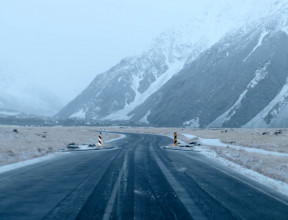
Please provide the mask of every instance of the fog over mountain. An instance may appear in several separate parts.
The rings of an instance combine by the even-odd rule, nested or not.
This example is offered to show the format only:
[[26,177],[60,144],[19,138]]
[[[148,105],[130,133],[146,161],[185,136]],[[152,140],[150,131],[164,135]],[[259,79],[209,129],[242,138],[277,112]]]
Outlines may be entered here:
[[277,3],[263,6],[263,14],[249,19],[234,20],[232,14],[222,12],[199,16],[197,21],[175,28],[163,33],[146,49],[142,55],[126,58],[106,72],[97,76],[89,86],[57,115],[63,118],[77,118],[111,120],[123,119],[142,122],[157,126],[225,127],[252,127],[257,126],[268,127],[287,126],[286,112],[286,83],[288,75],[287,18],[287,1],[278,1]]
[[[219,66],[218,69],[237,78],[240,73],[238,68],[246,68],[249,59],[243,63],[239,61],[231,73],[226,67],[236,63],[240,56],[229,55],[240,48],[232,48],[235,42],[241,44],[252,39],[259,44],[272,34],[269,30],[276,29],[280,22],[276,19],[270,23],[271,28],[257,31],[265,20],[285,9],[287,1],[243,0],[225,0],[217,1],[207,0],[199,2],[182,0],[176,3],[160,1],[132,2],[126,0],[121,3],[114,1],[96,5],[92,0],[86,0],[81,3],[72,1],[66,5],[64,1],[58,4],[54,1],[39,3],[29,0],[24,3],[17,0],[14,5],[8,2],[0,2],[1,17],[0,21],[3,33],[0,39],[2,49],[0,53],[0,76],[2,80],[0,84],[0,109],[11,110],[40,115],[53,115],[63,108],[57,116],[64,118],[77,118],[93,120],[129,120],[145,122],[152,125],[187,126],[226,126],[232,116],[225,111],[236,109],[230,104],[240,105],[232,98],[227,106],[227,100],[218,98],[219,105],[216,112],[211,111],[209,116],[202,116],[205,107],[210,108],[204,99],[198,100],[201,104],[201,110],[197,109],[194,99],[188,104],[181,103],[181,99],[186,101],[207,93],[212,94],[208,85],[216,83],[218,79],[227,85],[229,81],[224,73],[213,81],[214,72],[207,69],[207,65],[214,60],[213,66]],[[266,122],[260,123],[259,120],[266,117],[268,109],[256,117],[256,112],[261,109],[257,109],[251,116],[255,117],[251,122],[247,121],[246,126],[266,126]],[[233,57],[233,63],[229,60],[221,62],[217,59],[221,51],[216,47],[229,49],[227,59]],[[266,65],[252,67],[246,75],[247,79],[256,72],[270,67]],[[250,93],[241,87],[233,95],[239,99],[241,93],[244,98]],[[197,87],[205,83],[208,91],[197,94]],[[193,87],[191,83],[185,89],[181,83],[190,80],[198,84]],[[177,111],[180,118],[174,123],[169,118]],[[147,47],[143,46],[158,33],[160,33]],[[251,57],[265,44],[261,44],[251,53]],[[272,48],[265,53],[279,53]],[[237,123],[228,126],[244,126],[242,122]],[[243,50],[252,49],[243,45]],[[195,66],[200,66],[195,74]],[[202,66],[196,63],[202,61]],[[111,8],[111,2],[115,7]],[[50,12],[54,12],[52,17]]]
[[31,114],[43,116],[50,116],[56,114],[59,109],[63,107],[63,103],[61,99],[47,88],[42,87],[34,83],[27,79],[23,70],[12,65],[7,65],[6,63],[0,62],[0,109],[4,110],[8,110],[7,113],[9,116],[11,110],[19,112],[24,112],[28,114]]

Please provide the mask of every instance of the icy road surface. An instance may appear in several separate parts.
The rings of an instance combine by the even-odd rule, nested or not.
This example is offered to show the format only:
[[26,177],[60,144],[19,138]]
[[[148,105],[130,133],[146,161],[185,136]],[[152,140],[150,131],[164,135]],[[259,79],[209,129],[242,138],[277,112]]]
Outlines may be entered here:
[[161,147],[169,144],[172,140],[166,137],[152,135],[128,134],[126,138],[113,143],[115,148],[111,150],[95,151],[83,151],[73,152],[63,156],[0,174],[0,220],[35,219],[130,219],[250,219],[287,219],[288,213],[288,198],[274,191],[232,171],[195,151],[169,150]]

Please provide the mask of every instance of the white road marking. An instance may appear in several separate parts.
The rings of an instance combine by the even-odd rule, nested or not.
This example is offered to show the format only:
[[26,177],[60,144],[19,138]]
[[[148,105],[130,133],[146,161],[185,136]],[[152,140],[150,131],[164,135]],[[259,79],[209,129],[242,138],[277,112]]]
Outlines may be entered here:
[[187,210],[191,216],[192,217],[196,219],[207,219],[197,207],[195,203],[188,195],[188,193],[174,177],[172,174],[162,162],[156,154],[151,145],[150,145],[149,149],[150,149],[152,155],[158,165],[165,177],[168,181],[178,197]]
[[116,196],[120,188],[121,179],[122,179],[124,175],[127,170],[128,160],[128,152],[127,152],[124,157],[124,161],[122,167],[120,171],[117,179],[113,189],[112,192],[112,193],[106,207],[105,212],[102,219],[105,220],[109,220],[111,215],[112,211],[116,198]]

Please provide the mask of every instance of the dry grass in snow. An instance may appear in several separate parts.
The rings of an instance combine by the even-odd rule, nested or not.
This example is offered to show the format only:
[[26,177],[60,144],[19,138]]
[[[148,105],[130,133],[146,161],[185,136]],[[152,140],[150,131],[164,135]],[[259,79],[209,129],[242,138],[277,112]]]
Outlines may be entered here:
[[[73,142],[77,144],[92,144],[98,142],[98,134],[99,136],[98,128],[88,127],[31,127],[9,126],[0,126],[0,165],[8,164],[33,158],[46,155],[60,150],[65,149],[68,144]],[[117,138],[118,135],[114,134],[102,134],[104,147],[105,147],[105,142],[114,138]],[[12,130],[17,129],[17,132]]]
[[288,129],[281,129],[282,134],[275,135],[275,132],[279,131],[279,129],[246,129],[240,128],[242,129],[200,129],[196,129],[189,132],[203,138],[214,138],[219,139],[223,142],[228,144],[231,143],[234,145],[238,145],[252,148],[256,148],[276,152],[281,152],[288,153]]

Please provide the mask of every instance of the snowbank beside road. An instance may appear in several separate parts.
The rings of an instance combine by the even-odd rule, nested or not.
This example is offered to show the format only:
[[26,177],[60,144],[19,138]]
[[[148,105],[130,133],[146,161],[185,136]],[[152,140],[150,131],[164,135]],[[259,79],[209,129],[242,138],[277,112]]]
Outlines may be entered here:
[[200,146],[196,146],[195,149],[196,150],[208,157],[217,161],[223,165],[229,167],[245,176],[257,181],[262,184],[274,189],[279,192],[288,195],[288,184],[282,181],[277,180],[266,176],[260,173],[248,168],[244,166],[227,159],[225,157],[221,156],[214,150],[206,146],[207,147]]
[[19,162],[6,165],[0,167],[0,173],[2,173],[19,168],[26,166],[32,165],[37,163],[46,161],[60,156],[64,154],[60,153],[54,153],[44,156],[40,157]]
[[288,195],[288,180],[287,171],[283,171],[283,169],[279,169],[279,165],[286,168],[285,161],[288,161],[288,154],[284,153],[269,151],[261,149],[251,148],[223,143],[218,139],[210,139],[200,138],[196,136],[184,134],[182,135],[192,140],[193,139],[197,139],[202,145],[193,147],[196,150],[208,157],[217,161],[223,165],[231,168],[239,173],[263,184],[278,191],[279,192]]
[[[175,147],[172,145],[162,148],[172,150],[193,151],[197,151],[206,156],[218,162],[223,165],[228,167],[245,176],[250,178],[283,194],[288,195],[288,175],[286,167],[288,159],[288,153],[274,152],[256,148],[246,147],[223,143],[220,139],[200,138],[194,135],[182,133],[184,134],[179,133],[178,136],[185,137],[185,141],[178,139],[178,142],[185,146],[189,142],[197,140],[202,145],[188,148],[179,146]],[[171,138],[174,137],[171,135],[165,135]]]

